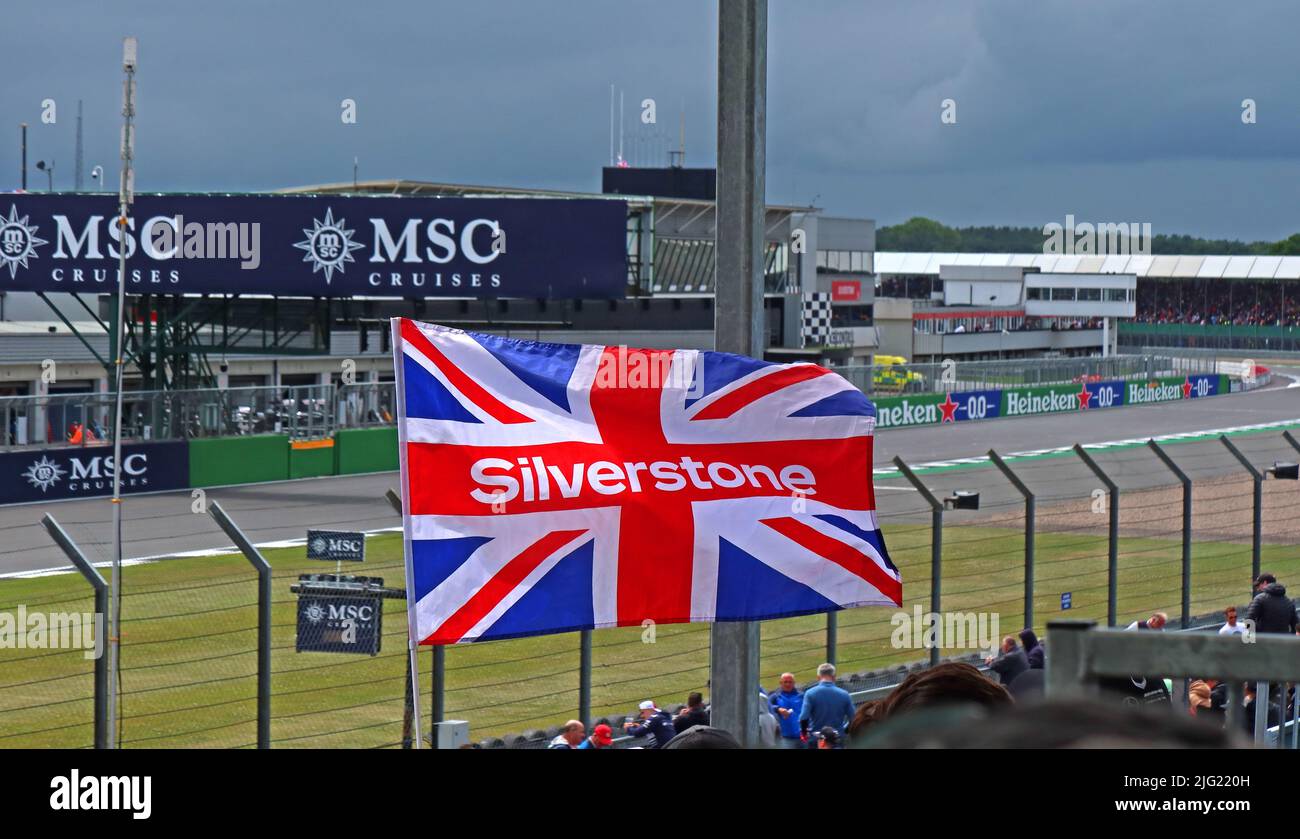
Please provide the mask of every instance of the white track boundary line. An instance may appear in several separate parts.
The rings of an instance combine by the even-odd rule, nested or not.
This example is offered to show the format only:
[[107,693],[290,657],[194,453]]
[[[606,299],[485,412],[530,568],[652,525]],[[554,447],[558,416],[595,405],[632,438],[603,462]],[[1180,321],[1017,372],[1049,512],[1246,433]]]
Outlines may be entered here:
[[[149,564],[166,560],[223,556],[240,553],[235,545],[223,547],[131,558],[122,560],[122,567]],[[0,579],[26,579],[75,573],[76,569],[71,566],[58,567],[0,574]],[[275,549],[305,546],[306,537],[273,541],[255,544],[258,549]],[[362,531],[367,536],[396,532],[401,532],[402,528],[398,526]],[[107,568],[111,566],[111,560],[92,563],[94,568]]]
[[[1151,439],[1158,443],[1222,435],[1231,435],[1300,425],[1300,418],[1250,425],[1191,431],[1083,444],[1084,450],[1095,451],[1118,447],[1129,447],[1146,444]],[[950,468],[961,465],[990,463],[990,459],[986,455],[927,462],[908,466],[914,470]],[[1002,456],[1005,461],[1030,458],[1038,458],[1073,451],[1073,446],[1021,451]],[[896,477],[902,474],[895,468],[873,469],[873,477],[882,478]]]

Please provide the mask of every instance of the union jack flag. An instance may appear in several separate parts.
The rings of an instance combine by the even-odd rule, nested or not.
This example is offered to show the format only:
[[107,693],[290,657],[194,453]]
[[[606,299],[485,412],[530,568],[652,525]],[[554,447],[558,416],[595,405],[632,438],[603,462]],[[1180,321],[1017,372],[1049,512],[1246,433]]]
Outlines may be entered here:
[[447,644],[614,626],[776,618],[867,605],[901,604],[901,580],[878,529],[871,478],[875,407],[844,378],[809,363],[777,364],[719,352],[540,343],[479,334],[397,318],[392,321],[409,605],[420,644]]

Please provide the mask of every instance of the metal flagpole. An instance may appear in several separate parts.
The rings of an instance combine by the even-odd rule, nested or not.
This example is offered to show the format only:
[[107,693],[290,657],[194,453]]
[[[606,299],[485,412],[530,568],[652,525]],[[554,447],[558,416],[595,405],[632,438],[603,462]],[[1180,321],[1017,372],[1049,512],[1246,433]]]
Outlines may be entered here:
[[[407,459],[406,414],[403,354],[403,339],[401,333],[402,318],[392,318],[390,321],[394,362],[400,478],[400,509],[403,519],[404,566],[407,597],[409,684],[413,704],[414,749],[422,748],[418,655],[419,638],[416,613],[417,606],[411,557],[411,531],[409,515],[410,505]],[[437,747],[436,734],[432,738],[431,747]],[[431,720],[436,724],[436,708]]]
[[122,111],[124,119],[121,149],[122,169],[119,196],[119,271],[114,331],[114,443],[113,466],[113,550],[111,574],[111,600],[109,621],[108,670],[109,692],[108,715],[109,741],[114,748],[118,747],[117,727],[121,596],[122,532],[121,480],[121,447],[123,403],[125,288],[128,207],[133,201],[133,172],[132,167],[134,142],[133,121],[135,110],[135,72],[137,64],[137,40],[133,37],[126,37],[123,44],[123,67],[125,74]]

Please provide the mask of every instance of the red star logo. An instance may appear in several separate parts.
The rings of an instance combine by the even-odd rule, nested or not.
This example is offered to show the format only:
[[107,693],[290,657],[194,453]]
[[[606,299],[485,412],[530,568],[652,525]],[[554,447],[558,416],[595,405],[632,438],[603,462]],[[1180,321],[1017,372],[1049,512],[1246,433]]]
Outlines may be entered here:
[[1087,410],[1090,406],[1091,394],[1085,385],[1083,385],[1080,392],[1075,395],[1078,400],[1078,410]]
[[942,416],[941,423],[955,422],[955,412],[958,407],[958,403],[953,402],[950,392],[946,394],[945,402],[939,405],[942,412]]
[[1193,387],[1189,377],[1185,377],[1185,380],[1182,386],[1183,394],[1183,399],[1190,399]]

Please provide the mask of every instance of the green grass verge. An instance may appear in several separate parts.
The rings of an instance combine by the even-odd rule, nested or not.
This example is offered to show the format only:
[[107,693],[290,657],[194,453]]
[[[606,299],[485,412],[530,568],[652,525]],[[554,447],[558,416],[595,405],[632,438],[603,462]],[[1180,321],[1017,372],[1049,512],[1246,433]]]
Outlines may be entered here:
[[[124,573],[121,737],[126,747],[248,747],[256,742],[256,589],[253,573],[242,556],[170,560],[125,568]],[[272,736],[275,747],[382,747],[400,742],[404,687],[406,619],[404,601],[386,601],[383,650],[377,657],[294,652],[296,598],[288,589],[299,573],[333,570],[304,558],[303,548],[266,550],[275,571]],[[447,651],[446,718],[469,720],[474,738],[551,726],[575,715],[578,701],[578,636],[568,634],[454,647]],[[78,650],[0,649],[0,747],[83,747],[92,744],[92,663]],[[626,714],[644,697],[671,703],[707,686],[709,632],[705,625],[657,626],[652,644],[640,627],[596,631],[593,638],[593,710],[596,716]],[[1002,635],[1023,627],[1023,541],[1018,530],[958,525],[944,530],[943,610],[997,613]],[[1106,619],[1106,539],[1099,534],[1040,533],[1037,540],[1035,623],[1039,630],[1053,617]],[[1179,615],[1181,553],[1177,538],[1123,538],[1118,608],[1122,623],[1158,609]],[[1245,544],[1202,542],[1194,545],[1192,613],[1205,613],[1248,599],[1251,549]],[[880,668],[925,657],[925,651],[890,646],[892,609],[870,608],[839,613],[838,656],[841,672]],[[825,656],[824,614],[763,623],[762,682],[769,685],[786,669],[808,679]],[[75,575],[0,581],[0,611],[92,611],[88,587]],[[929,529],[919,525],[886,525],[891,554],[904,575],[905,609],[929,608]],[[400,587],[403,579],[400,536],[386,534],[371,538],[363,571]],[[1268,545],[1263,548],[1263,565],[1284,577],[1300,569],[1294,547]],[[428,723],[430,653],[421,651],[423,718]],[[1072,592],[1074,609],[1060,612],[1060,593]]]

